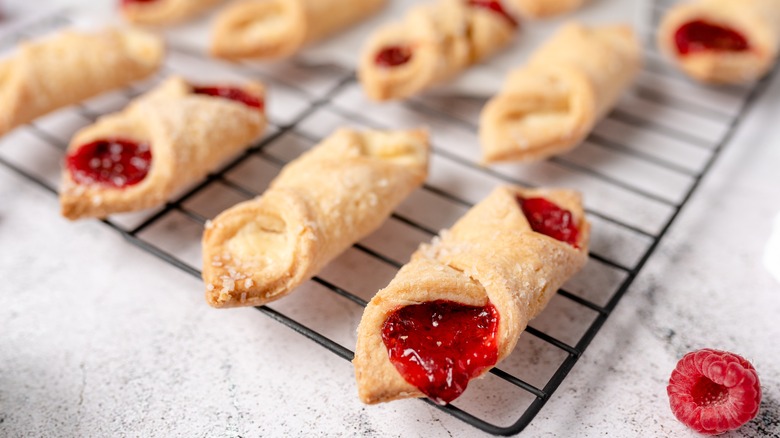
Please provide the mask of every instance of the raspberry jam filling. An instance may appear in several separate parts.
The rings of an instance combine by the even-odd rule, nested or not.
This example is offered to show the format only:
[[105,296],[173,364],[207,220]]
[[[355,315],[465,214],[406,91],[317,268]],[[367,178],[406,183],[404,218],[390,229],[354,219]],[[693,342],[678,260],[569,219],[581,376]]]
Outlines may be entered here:
[[525,198],[518,197],[517,199],[533,231],[544,234],[578,248],[577,242],[579,235],[579,230],[574,222],[572,213],[543,198]]
[[463,393],[470,380],[496,364],[498,356],[496,335],[500,316],[491,302],[484,307],[469,306],[449,301],[438,300],[421,304],[405,306],[394,311],[385,322],[382,328],[382,339],[388,351],[389,359],[405,380],[416,387],[436,403],[443,404],[449,403]]
[[224,98],[236,101],[252,108],[255,108],[262,111],[264,108],[264,101],[259,97],[249,93],[239,88],[224,86],[194,86],[192,91],[196,94],[200,94]]
[[79,184],[97,184],[117,188],[121,188],[137,184],[145,178],[151,165],[152,155],[148,144],[122,138],[110,138],[97,140],[81,146],[66,156],[66,166],[75,182]]
[[381,67],[396,67],[405,64],[410,61],[413,55],[411,48],[405,45],[394,45],[385,47],[376,54],[375,61],[376,64]]
[[723,51],[736,52],[749,50],[749,45],[747,39],[740,33],[732,29],[702,20],[694,20],[683,25],[675,32],[675,41],[678,52],[682,55],[699,52],[708,51]]
[[468,2],[469,6],[483,8],[488,9],[499,15],[503,16],[513,27],[517,27],[518,23],[516,19],[509,14],[504,8],[502,4],[499,0],[469,0]]

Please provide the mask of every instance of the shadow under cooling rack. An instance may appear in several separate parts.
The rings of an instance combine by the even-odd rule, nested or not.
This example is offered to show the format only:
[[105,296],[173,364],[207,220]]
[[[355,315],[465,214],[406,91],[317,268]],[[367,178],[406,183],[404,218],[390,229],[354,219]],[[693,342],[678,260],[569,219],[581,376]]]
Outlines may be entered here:
[[[259,143],[159,209],[115,216],[103,221],[133,244],[188,273],[200,278],[200,238],[206,222],[233,204],[260,195],[279,169],[340,126],[379,127],[429,126],[434,136],[430,177],[423,188],[412,194],[379,230],[352,247],[290,297],[256,309],[347,360],[352,360],[355,331],[364,307],[375,291],[385,286],[418,245],[450,225],[498,184],[509,183],[531,186],[569,186],[583,192],[593,230],[590,260],[583,271],[565,285],[521,338],[514,353],[484,378],[472,382],[468,391],[452,405],[435,407],[491,434],[516,434],[526,427],[558,388],[632,283],[733,134],[746,111],[766,86],[768,78],[749,88],[710,89],[687,81],[662,61],[652,46],[647,47],[647,62],[636,87],[578,149],[542,163],[485,167],[478,166],[477,119],[483,100],[427,97],[408,102],[378,105],[365,100],[352,72],[337,68],[308,69],[291,65],[273,69],[222,64],[185,51],[173,51],[163,74],[179,72],[194,80],[226,80],[260,76],[270,87],[269,111],[272,127]],[[61,162],[71,135],[103,114],[121,109],[130,99],[159,82],[162,76],[48,115],[0,140],[0,163],[56,195]],[[57,16],[0,41],[5,46],[65,24],[68,18]],[[317,300],[317,310],[305,303]],[[654,23],[661,9],[654,8]]]

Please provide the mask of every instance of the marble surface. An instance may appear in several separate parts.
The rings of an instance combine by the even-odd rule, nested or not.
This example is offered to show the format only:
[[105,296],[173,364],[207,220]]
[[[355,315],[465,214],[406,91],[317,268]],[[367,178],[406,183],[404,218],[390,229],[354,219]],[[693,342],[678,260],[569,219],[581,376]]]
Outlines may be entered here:
[[[0,407],[0,436],[352,436],[481,436],[485,435],[421,402],[410,400],[367,408],[357,401],[350,364],[250,308],[218,312],[202,304],[201,282],[127,243],[115,232],[97,221],[70,223],[58,217],[56,198],[0,165]],[[762,379],[764,398],[758,418],[727,437],[780,437],[780,351],[775,344],[780,328],[773,320],[780,311],[780,286],[762,265],[762,254],[780,203],[780,128],[775,121],[780,107],[780,81],[776,77],[626,295],[576,366],[523,436],[696,436],[675,420],[669,409],[664,386],[677,360],[688,351],[704,347],[732,350],[753,361]],[[21,1],[10,9],[22,11]]]
[[775,218],[773,229],[767,244],[764,254],[764,266],[775,278],[780,283],[780,212]]

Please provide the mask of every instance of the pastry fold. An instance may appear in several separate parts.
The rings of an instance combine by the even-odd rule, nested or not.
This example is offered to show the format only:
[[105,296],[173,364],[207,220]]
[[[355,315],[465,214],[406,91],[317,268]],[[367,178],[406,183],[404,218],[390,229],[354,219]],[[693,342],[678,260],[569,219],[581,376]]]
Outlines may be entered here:
[[163,40],[151,34],[136,30],[120,30],[112,29],[97,33],[83,33],[68,31],[46,40],[22,45],[18,52],[11,57],[0,62],[0,135],[59,108],[77,103],[88,98],[144,78],[155,72],[161,64],[164,54]]
[[547,18],[567,13],[576,10],[584,4],[585,0],[508,0],[523,16],[536,19]]
[[527,65],[510,73],[502,90],[487,103],[480,115],[480,139],[485,163],[513,160],[525,161],[538,160],[565,152],[575,147],[587,136],[599,119],[609,112],[625,89],[633,82],[641,67],[641,47],[632,29],[627,26],[611,26],[587,27],[577,23],[570,23],[561,29],[534,53]]
[[[701,0],[674,6],[665,14],[658,31],[658,47],[687,74],[697,80],[710,83],[741,83],[756,80],[768,72],[776,60],[780,38],[780,2],[773,0],[745,0],[741,1],[721,0]],[[698,23],[722,27],[738,34],[746,45],[739,50],[732,48],[724,48],[720,50],[695,50],[688,53],[681,53],[677,39],[683,37],[677,33],[685,24]],[[695,38],[707,37],[706,32],[691,36]]]
[[306,44],[319,40],[367,17],[375,13],[384,6],[386,0],[245,0],[229,6],[219,14],[214,25],[210,51],[214,56],[230,59],[243,59],[247,58],[266,59],[284,58],[295,54]]
[[[378,292],[365,309],[359,327],[354,362],[359,397],[365,403],[371,404],[399,399],[425,396],[420,390],[405,380],[390,360],[382,338],[383,325],[395,311],[406,306],[442,300],[470,306],[484,306],[491,302],[500,316],[496,335],[498,352],[496,364],[510,354],[529,321],[539,314],[559,288],[586,263],[590,227],[584,216],[579,194],[571,191],[546,189],[530,190],[512,186],[501,186],[476,205],[449,230],[445,230],[430,244],[424,244],[413,254],[409,263],[402,267],[388,286]],[[524,198],[542,197],[570,211],[579,229],[578,248],[533,230],[518,204],[518,196]]]
[[239,204],[223,212],[207,226],[203,238],[203,278],[207,286],[206,301],[215,307],[257,306],[281,298],[321,270],[326,264],[363,237],[377,229],[399,203],[424,182],[427,174],[428,138],[424,131],[403,131],[391,132],[373,131],[359,132],[341,129],[286,166],[262,196]]
[[[204,177],[223,162],[248,146],[262,134],[267,121],[262,110],[249,107],[239,102],[225,98],[193,93],[193,86],[179,77],[171,77],[156,88],[138,98],[121,112],[101,117],[97,122],[79,131],[69,145],[68,156],[73,155],[82,146],[102,139],[129,139],[148,146],[151,152],[151,164],[146,175],[139,183],[123,187],[113,187],[98,183],[88,184],[77,181],[67,168],[64,173],[60,196],[62,214],[69,219],[88,217],[103,218],[114,213],[134,211],[161,205],[179,190]],[[265,89],[258,83],[248,83],[240,88],[262,99]]]
[[[402,22],[387,25],[377,30],[368,41],[362,52],[358,73],[360,81],[367,96],[378,101],[407,98],[434,84],[450,78],[471,65],[481,61],[509,44],[515,33],[517,25],[513,18],[503,9],[499,11],[464,0],[439,0],[410,8]],[[406,61],[395,65],[383,65],[379,58],[388,50],[405,53]]]
[[120,10],[125,19],[133,23],[148,25],[165,25],[181,22],[198,15],[224,0],[164,0],[144,1],[132,0],[130,1],[123,1]]

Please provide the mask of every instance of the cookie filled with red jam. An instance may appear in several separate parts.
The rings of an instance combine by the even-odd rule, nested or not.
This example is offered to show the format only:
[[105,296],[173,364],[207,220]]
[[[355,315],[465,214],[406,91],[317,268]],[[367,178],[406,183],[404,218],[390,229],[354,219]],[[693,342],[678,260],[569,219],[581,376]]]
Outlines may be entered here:
[[531,190],[510,186],[498,188],[453,225],[413,254],[410,262],[402,267],[388,286],[377,293],[365,309],[358,331],[358,339],[354,361],[359,395],[362,401],[369,404],[411,397],[426,397],[439,404],[451,403],[464,393],[472,380],[482,376],[512,352],[520,335],[530,320],[540,313],[559,288],[586,263],[590,230],[578,193],[566,190]]
[[417,3],[408,9],[401,20],[378,27],[368,39],[362,52],[357,75],[367,96],[379,101],[408,98],[437,83],[453,77],[470,66],[484,60],[508,45],[517,33],[518,21],[501,0],[430,0]]
[[742,1],[718,0],[699,0],[680,3],[669,8],[662,18],[657,34],[659,48],[687,75],[701,82],[719,84],[738,84],[751,82],[765,75],[775,63],[780,49],[780,2],[772,0],[746,0]]
[[121,111],[104,115],[75,134],[66,152],[60,198],[63,216],[72,219],[91,217],[104,218],[112,214],[135,211],[160,206],[182,189],[200,179],[249,146],[260,137],[266,125],[264,89],[261,83],[248,82],[240,86],[220,84],[194,85],[180,77],[173,76],[135,99]]

